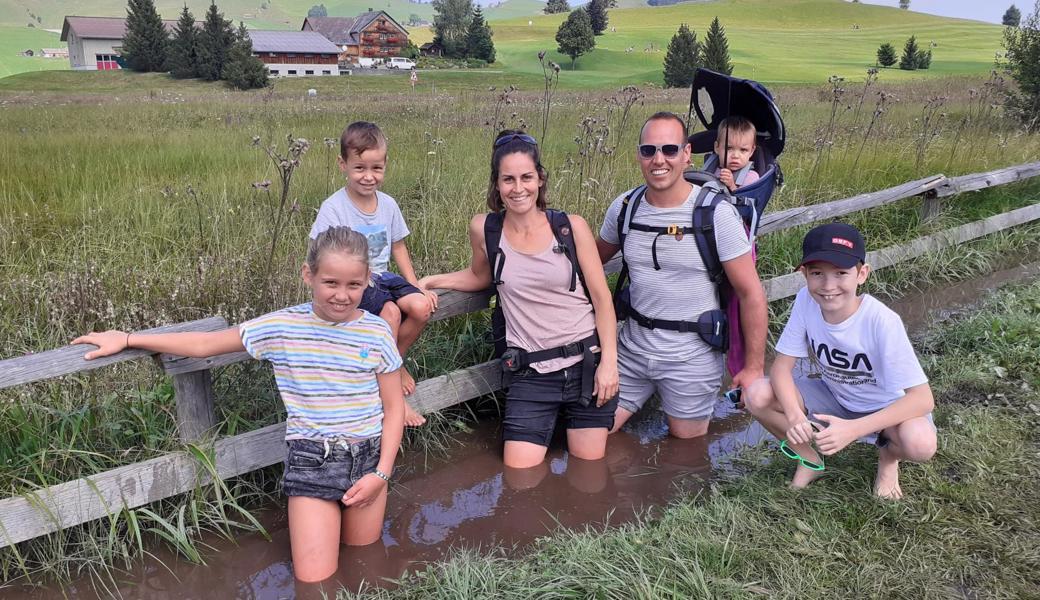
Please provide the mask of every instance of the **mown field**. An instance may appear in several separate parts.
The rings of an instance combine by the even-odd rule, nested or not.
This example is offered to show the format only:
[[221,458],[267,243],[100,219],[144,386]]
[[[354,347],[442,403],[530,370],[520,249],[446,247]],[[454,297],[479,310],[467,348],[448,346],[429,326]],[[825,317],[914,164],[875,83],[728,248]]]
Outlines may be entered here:
[[[0,317],[0,359],[62,346],[82,331],[114,327],[136,329],[217,314],[233,323],[307,298],[298,276],[307,231],[320,202],[340,184],[333,140],[350,120],[367,119],[380,122],[391,140],[386,190],[399,200],[413,233],[408,243],[420,274],[458,268],[467,258],[466,222],[483,209],[487,150],[496,129],[524,125],[543,142],[552,203],[598,224],[610,199],[640,180],[632,152],[639,123],[658,109],[686,111],[688,91],[651,89],[559,91],[546,102],[534,77],[518,78],[521,90],[508,89],[508,73],[474,79],[469,73],[423,73],[416,91],[407,91],[403,78],[377,76],[277,82],[268,90],[236,94],[218,85],[123,73],[32,74],[0,79]],[[878,82],[835,89],[825,83],[775,87],[791,135],[782,163],[788,180],[770,210],[827,201],[937,173],[955,175],[1037,160],[1040,140],[1001,118],[999,80],[953,78],[907,83],[890,82],[885,72]],[[0,392],[0,495],[5,496],[131,463],[177,448],[170,385],[146,362]],[[172,527],[178,549],[188,557],[201,530],[221,530],[229,513],[244,528],[248,521],[234,510],[268,503],[278,474],[267,471],[229,483],[231,493],[206,489],[153,506],[115,524],[96,523],[0,552],[2,577],[64,578],[130,563]],[[877,273],[869,289],[881,295],[983,272],[1037,250],[1038,226],[1027,226]],[[938,220],[922,225],[912,201],[854,216],[874,248],[1035,202],[1040,184],[1003,187],[947,203]],[[282,412],[265,369],[248,364],[217,373],[218,414],[222,433],[240,432],[278,421]],[[432,326],[415,351],[413,370],[422,378],[472,364],[488,355],[481,316]],[[764,277],[791,271],[804,227],[762,239],[759,260]],[[263,147],[284,153],[287,135],[310,143],[283,201],[276,169]],[[413,437],[413,449],[444,441],[445,420]],[[318,88],[317,99],[305,97],[310,85]],[[190,518],[176,521],[183,506]]]

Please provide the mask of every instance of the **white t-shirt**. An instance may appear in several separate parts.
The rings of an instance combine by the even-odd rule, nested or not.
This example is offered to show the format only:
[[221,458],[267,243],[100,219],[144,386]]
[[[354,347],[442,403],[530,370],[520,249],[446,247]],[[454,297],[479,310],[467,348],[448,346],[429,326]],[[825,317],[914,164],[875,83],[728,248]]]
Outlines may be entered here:
[[369,265],[372,272],[377,274],[388,270],[392,244],[408,236],[410,232],[405,223],[404,218],[395,200],[381,191],[377,191],[377,205],[374,213],[362,212],[349,197],[345,188],[340,188],[322,203],[309,235],[311,239],[316,238],[320,233],[333,226],[346,226],[364,235],[369,244]]
[[900,317],[881,302],[869,295],[863,295],[860,306],[854,314],[839,324],[830,324],[824,320],[821,309],[805,287],[797,293],[790,317],[776,346],[776,352],[798,358],[808,357],[822,374],[822,380],[838,401],[850,411],[865,413],[876,412],[902,397],[905,389],[928,382],[912,347]]
[[[638,312],[650,318],[695,322],[703,312],[718,309],[720,305],[716,286],[712,283],[692,233],[676,236],[629,230],[622,250],[629,269],[631,306]],[[685,360],[713,350],[695,333],[643,328],[629,319],[619,333],[619,341],[628,348],[645,356],[673,360]],[[751,251],[751,246],[742,222],[734,206],[727,202],[720,202],[714,212],[714,228],[720,262],[732,260]],[[644,197],[631,221],[652,226],[692,225],[694,205],[701,188],[695,184],[685,202],[678,207],[660,208],[651,205]],[[608,208],[600,232],[600,239],[611,244],[619,244],[617,221],[623,199],[630,194],[631,190],[617,197]],[[654,239],[660,268],[656,270],[653,263]]]

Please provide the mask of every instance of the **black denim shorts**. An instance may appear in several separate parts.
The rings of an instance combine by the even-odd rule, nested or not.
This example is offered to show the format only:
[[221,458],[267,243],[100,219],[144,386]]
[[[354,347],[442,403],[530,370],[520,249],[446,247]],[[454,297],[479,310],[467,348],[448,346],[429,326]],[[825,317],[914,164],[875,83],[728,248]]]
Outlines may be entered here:
[[365,475],[374,472],[380,458],[381,438],[378,436],[361,441],[352,443],[332,440],[322,441],[299,439],[287,441],[288,452],[284,465],[282,492],[287,496],[303,496],[335,501],[341,500],[344,493]]
[[378,316],[387,302],[394,302],[407,295],[418,293],[422,293],[420,289],[412,285],[400,275],[390,272],[384,272],[372,276],[372,285],[365,288],[359,307],[364,310]]
[[528,368],[514,374],[507,394],[503,427],[505,440],[524,441],[548,447],[551,440],[559,412],[563,410],[564,424],[567,429],[598,428],[613,428],[617,397],[598,408],[594,402],[587,407],[581,405],[580,400],[582,388],[582,363],[573,366],[543,374]]

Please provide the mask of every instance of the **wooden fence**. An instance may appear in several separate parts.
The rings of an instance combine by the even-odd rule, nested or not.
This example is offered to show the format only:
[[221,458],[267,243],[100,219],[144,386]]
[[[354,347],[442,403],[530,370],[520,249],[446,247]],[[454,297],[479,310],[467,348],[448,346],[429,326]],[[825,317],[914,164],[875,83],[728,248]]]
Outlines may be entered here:
[[[103,518],[193,489],[209,482],[209,472],[183,450],[57,485],[0,500],[0,548],[93,520]],[[184,444],[198,444],[211,450],[217,475],[227,479],[280,462],[284,459],[284,422],[230,437],[214,438],[215,416],[211,369],[251,359],[248,354],[241,352],[200,359],[163,355],[156,357],[163,370],[172,377],[176,400],[178,433]],[[914,197],[920,197],[923,218],[936,215],[941,198],[1040,176],[1040,161],[1003,169],[952,178],[938,175],[841,200],[769,213],[762,219],[761,235],[836,217]],[[0,389],[82,372],[152,355],[148,351],[134,349],[90,362],[83,360],[84,346],[69,346],[0,362]],[[1022,224],[1040,219],[1039,203],[915,239],[908,243],[870,252],[867,260],[877,269]],[[419,382],[415,393],[407,400],[419,413],[428,413],[497,391],[502,387],[497,359]],[[433,320],[440,320],[488,308],[489,293],[445,292]],[[804,282],[800,274],[790,273],[763,282],[770,301],[793,296]],[[160,328],[150,331],[212,331],[228,327],[223,318],[213,317]]]

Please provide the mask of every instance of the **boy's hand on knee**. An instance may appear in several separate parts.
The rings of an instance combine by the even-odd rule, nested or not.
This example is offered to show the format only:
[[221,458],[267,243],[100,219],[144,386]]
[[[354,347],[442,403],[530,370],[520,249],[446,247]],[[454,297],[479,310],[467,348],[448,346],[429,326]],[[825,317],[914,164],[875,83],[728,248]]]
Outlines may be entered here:
[[817,446],[824,455],[832,455],[840,451],[863,435],[856,426],[855,420],[849,420],[827,415],[819,414],[814,417],[819,421],[826,423],[827,427],[815,435]]
[[368,506],[377,499],[379,495],[387,486],[387,482],[373,473],[369,473],[363,477],[343,494],[341,501],[346,507],[357,507],[362,508]]
[[788,442],[795,445],[802,444],[807,444],[811,442],[813,438],[814,431],[810,422],[803,417],[802,421],[790,426],[786,433]]
[[430,306],[431,313],[436,311],[438,307],[439,301],[439,297],[437,293],[433,291],[426,288],[425,286],[419,285],[419,288],[429,302]]

